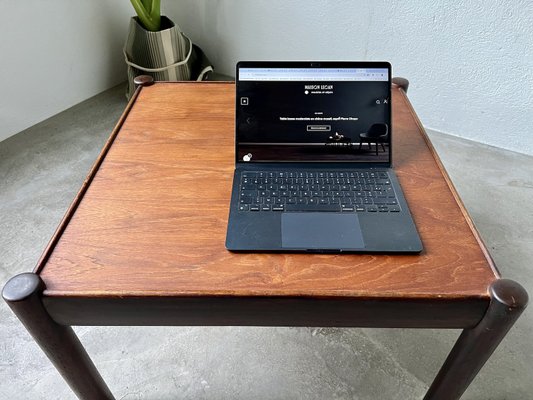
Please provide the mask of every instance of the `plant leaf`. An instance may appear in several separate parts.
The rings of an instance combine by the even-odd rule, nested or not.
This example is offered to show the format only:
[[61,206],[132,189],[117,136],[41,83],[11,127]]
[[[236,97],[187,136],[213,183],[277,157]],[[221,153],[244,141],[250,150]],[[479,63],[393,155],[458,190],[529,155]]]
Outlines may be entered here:
[[152,0],[141,0],[143,5],[144,5],[145,10],[150,14],[151,14],[152,2]]
[[[153,31],[158,31],[160,28],[160,16],[154,19],[144,7],[144,4],[139,0],[130,0],[132,5],[134,8],[138,16],[140,21],[144,27],[148,30]],[[158,1],[160,0],[153,0]],[[153,3],[152,6],[153,8]]]
[[159,25],[160,23],[161,14],[160,9],[160,0],[150,0],[151,2],[151,7],[149,12],[154,21],[157,21]]

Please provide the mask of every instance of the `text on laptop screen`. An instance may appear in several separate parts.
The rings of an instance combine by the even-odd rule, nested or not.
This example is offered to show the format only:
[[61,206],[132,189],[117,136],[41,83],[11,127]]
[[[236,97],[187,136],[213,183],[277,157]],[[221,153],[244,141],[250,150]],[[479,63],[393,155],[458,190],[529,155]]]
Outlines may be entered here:
[[390,122],[391,118],[389,69],[385,68],[273,68],[239,67],[237,73],[237,160],[251,162],[263,161],[318,162],[352,161],[357,162],[390,162]]

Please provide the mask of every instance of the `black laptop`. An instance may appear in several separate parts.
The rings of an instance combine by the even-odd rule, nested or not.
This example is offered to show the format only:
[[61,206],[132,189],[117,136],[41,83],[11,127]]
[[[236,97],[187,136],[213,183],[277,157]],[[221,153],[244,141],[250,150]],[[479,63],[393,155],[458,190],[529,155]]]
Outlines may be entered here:
[[396,176],[391,168],[392,153],[391,94],[391,65],[386,62],[238,62],[236,70],[236,160],[226,244],[227,250],[236,251],[332,252],[399,252],[416,253],[422,250],[421,242]]

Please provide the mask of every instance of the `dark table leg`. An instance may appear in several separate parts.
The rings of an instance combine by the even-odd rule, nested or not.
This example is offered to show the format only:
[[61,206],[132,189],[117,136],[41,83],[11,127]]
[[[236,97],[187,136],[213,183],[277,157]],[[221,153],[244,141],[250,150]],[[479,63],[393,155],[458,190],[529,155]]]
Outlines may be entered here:
[[527,293],[523,287],[514,281],[506,279],[501,279],[494,282],[490,288],[491,301],[483,319],[474,327],[463,331],[423,400],[458,400],[505,336],[527,305],[528,299]]
[[38,275],[31,273],[24,273],[14,277],[6,283],[2,294],[4,299],[20,320],[78,397],[85,400],[110,400],[114,398],[71,327],[57,324],[49,315],[43,305],[41,297],[45,285]]

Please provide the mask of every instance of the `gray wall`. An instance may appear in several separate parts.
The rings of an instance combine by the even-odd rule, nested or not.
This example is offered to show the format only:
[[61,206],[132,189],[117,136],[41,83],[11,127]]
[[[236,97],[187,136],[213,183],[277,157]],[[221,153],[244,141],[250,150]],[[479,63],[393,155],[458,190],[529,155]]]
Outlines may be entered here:
[[0,0],[3,18],[0,27],[0,75],[2,79],[0,94],[0,141],[59,112],[125,80],[126,74],[122,49],[126,36],[129,17],[135,13],[128,0],[110,0],[88,1],[56,0],[52,1],[32,0],[17,1],[11,0]]
[[308,59],[387,60],[393,63],[394,75],[406,77],[411,81],[410,97],[423,123],[429,128],[523,153],[533,154],[533,76],[533,53],[532,44],[533,8],[531,0],[505,0],[497,2],[459,0],[455,1],[395,0],[367,1],[245,0],[182,0],[166,4],[168,13],[192,39],[203,47],[219,72],[232,75],[236,61],[247,59]]
[[[423,123],[429,128],[527,154],[533,154],[533,75],[533,52],[532,45],[533,7],[530,0],[492,2],[460,0],[428,2],[421,0],[340,1],[270,0],[181,0],[163,2],[164,10],[208,53],[218,71],[232,76],[235,62],[242,59],[383,59],[393,62],[394,74],[411,79],[410,97]],[[0,0],[0,7],[6,11],[0,32],[0,70],[3,80],[0,96],[0,141],[126,79],[122,53],[129,17],[134,13],[129,1],[101,0],[97,2],[74,2],[67,0],[48,2],[29,0],[22,2]]]

